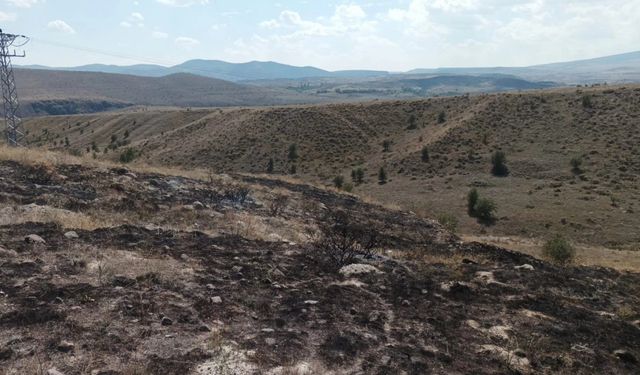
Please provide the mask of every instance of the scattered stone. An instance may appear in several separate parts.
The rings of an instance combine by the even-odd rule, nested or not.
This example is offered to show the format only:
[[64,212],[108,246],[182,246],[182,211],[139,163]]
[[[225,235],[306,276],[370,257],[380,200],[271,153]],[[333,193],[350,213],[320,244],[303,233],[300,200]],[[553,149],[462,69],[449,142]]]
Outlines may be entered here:
[[519,270],[534,271],[535,269],[532,265],[528,264],[524,264],[520,266],[515,266],[514,269]]
[[68,239],[78,239],[79,237],[79,235],[74,231],[69,231],[64,234],[64,236]]
[[306,305],[317,305],[319,302],[315,300],[308,300],[303,303]]
[[46,375],[66,375],[55,368],[52,368],[48,370],[47,371]]
[[173,324],[173,320],[166,316],[162,318],[161,323],[164,326],[169,326]]
[[211,303],[216,304],[221,304],[222,302],[222,298],[219,296],[215,296],[211,298]]
[[74,350],[75,346],[74,344],[68,341],[64,341],[64,340],[58,344],[57,349],[62,352],[66,353],[70,352]]
[[18,256],[18,254],[17,252],[13,250],[9,250],[2,247],[0,247],[0,258],[13,258]]
[[271,333],[275,332],[275,330],[271,328],[265,328],[261,330],[261,332],[266,333]]
[[183,253],[183,254],[180,255],[180,259],[184,261],[188,261],[189,259],[188,255]]
[[488,285],[494,284],[497,285],[504,285],[506,284],[500,282],[495,279],[495,276],[493,272],[481,271],[477,272],[476,271],[476,276],[475,280],[483,284]]
[[196,210],[201,210],[205,209],[205,205],[202,203],[198,201],[194,201],[191,206]]
[[26,243],[39,244],[45,244],[46,242],[43,238],[35,234],[31,234],[25,237],[25,241]]
[[499,347],[495,345],[481,345],[477,351],[477,353],[487,353],[495,355],[505,362],[513,369],[517,371],[522,374],[527,374],[531,373],[531,368],[530,361],[525,357],[521,357],[516,354],[516,351],[509,351],[503,348]]
[[478,263],[470,259],[466,258],[465,257],[462,261],[463,264],[472,265],[477,265]]
[[211,332],[211,328],[209,326],[202,324],[204,325],[200,325],[198,329],[201,332]]
[[403,300],[402,302],[402,306],[409,306],[411,305],[410,301],[406,300]]
[[614,355],[621,360],[625,362],[634,364],[638,362],[637,358],[631,353],[626,350],[621,349],[614,351]]
[[242,271],[243,267],[241,266],[233,266],[232,269],[232,271],[236,273],[240,273]]
[[266,344],[270,346],[274,346],[276,344],[276,340],[273,338],[266,338],[265,341]]
[[585,345],[577,344],[571,346],[571,350],[576,352],[583,353],[590,355],[595,355],[595,351]]
[[340,268],[339,273],[347,277],[350,277],[354,275],[368,274],[373,273],[379,274],[383,273],[375,267],[370,265],[364,264],[351,264]]
[[637,320],[631,323],[637,328],[640,329],[640,320]]

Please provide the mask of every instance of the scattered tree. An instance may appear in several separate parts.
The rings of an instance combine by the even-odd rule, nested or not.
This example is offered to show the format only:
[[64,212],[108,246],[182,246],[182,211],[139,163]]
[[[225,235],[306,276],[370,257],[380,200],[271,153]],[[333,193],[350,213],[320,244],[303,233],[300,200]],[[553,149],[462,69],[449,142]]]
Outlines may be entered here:
[[365,172],[363,168],[360,167],[353,170],[352,169],[352,174],[351,174],[353,182],[357,185],[363,184],[364,180]]
[[497,206],[494,201],[486,198],[480,198],[476,204],[474,211],[475,215],[481,223],[486,224],[492,224],[495,220],[495,213],[497,210]]
[[339,189],[342,189],[344,184],[344,177],[341,175],[339,175],[335,177],[333,181],[335,187]]
[[581,168],[582,164],[582,159],[578,157],[576,157],[571,159],[570,164],[572,168],[572,172],[576,174],[581,174],[582,172]]
[[429,151],[427,146],[424,146],[421,151],[421,158],[422,162],[428,162],[430,159]]
[[506,164],[507,160],[506,155],[503,151],[496,151],[492,156],[491,163],[492,161],[492,174],[496,176],[503,177],[509,175],[509,170]]
[[274,159],[272,158],[270,158],[267,167],[267,173],[271,174],[272,173],[274,172]]
[[592,101],[591,96],[587,95],[584,95],[582,98],[582,106],[587,109],[589,109],[593,108],[593,104]]
[[476,188],[474,188],[468,193],[467,198],[467,208],[469,216],[474,217],[475,213],[476,205],[479,199],[479,194]]
[[292,164],[290,168],[290,174],[294,175],[297,174],[297,168],[295,164]]
[[391,151],[391,147],[392,143],[390,140],[384,140],[382,144],[383,148],[383,152],[389,152]]
[[119,159],[121,163],[129,163],[136,159],[139,156],[137,151],[133,148],[128,148],[123,152],[121,153]]
[[387,177],[388,179],[387,173],[384,168],[385,167],[380,167],[378,175],[378,179],[380,184],[386,184],[387,182]]
[[289,146],[288,153],[288,160],[292,162],[297,160],[299,156],[298,153],[297,146],[296,144],[292,144]]
[[417,121],[416,116],[412,114],[409,118],[409,124],[407,128],[409,130],[413,130],[417,129]]
[[444,111],[440,111],[438,115],[438,123],[441,124],[445,122],[446,122],[446,113]]

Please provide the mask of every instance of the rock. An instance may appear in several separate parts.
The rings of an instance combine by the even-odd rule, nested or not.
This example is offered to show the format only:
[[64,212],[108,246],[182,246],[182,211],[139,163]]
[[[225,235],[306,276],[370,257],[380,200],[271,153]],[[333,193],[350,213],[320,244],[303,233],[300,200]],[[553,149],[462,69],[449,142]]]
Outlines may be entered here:
[[57,349],[62,352],[67,353],[73,351],[76,345],[68,341],[64,341],[64,340],[58,344]]
[[306,305],[317,305],[319,302],[315,300],[308,300],[303,303]]
[[477,265],[478,263],[470,259],[466,258],[465,257],[462,261],[463,264],[472,265]]
[[346,277],[350,277],[354,275],[368,274],[373,273],[381,274],[382,272],[375,267],[370,265],[364,264],[351,264],[341,268],[338,272]]
[[188,255],[183,253],[183,254],[180,255],[180,259],[184,261],[188,261],[189,259]]
[[402,302],[402,306],[409,306],[411,305],[410,301],[406,300],[403,300]]
[[200,325],[198,329],[201,332],[211,332],[211,328],[209,326],[202,324],[204,325]]
[[25,237],[25,241],[26,243],[39,244],[45,244],[46,242],[43,238],[35,234],[31,234]]
[[271,328],[265,328],[261,330],[261,332],[266,333],[271,333],[275,332],[275,330]]
[[265,341],[266,344],[270,346],[274,346],[276,344],[276,340],[273,338],[266,338]]
[[205,209],[205,205],[202,203],[198,201],[194,201],[191,206],[196,210],[201,210]]
[[18,256],[18,254],[16,251],[12,250],[5,249],[2,247],[0,247],[0,258],[13,258]]
[[232,269],[233,272],[238,273],[242,271],[243,267],[241,266],[233,266]]
[[221,297],[219,296],[215,296],[211,298],[211,303],[216,304],[221,304],[223,302]]
[[161,323],[164,326],[169,326],[173,324],[173,320],[166,316],[162,318]]
[[68,239],[78,239],[79,237],[79,235],[74,231],[69,231],[64,234],[64,236]]
[[46,375],[66,375],[55,368],[50,368],[52,369],[47,370]]
[[526,357],[522,357],[518,355],[517,351],[509,351],[503,348],[499,347],[495,345],[481,345],[477,351],[477,353],[483,354],[487,353],[492,354],[498,357],[504,361],[513,369],[522,374],[528,374],[532,372],[530,361]]
[[640,329],[640,320],[637,320],[631,323],[637,328]]
[[13,354],[13,350],[10,348],[0,348],[0,361],[2,361],[7,360],[11,358]]
[[626,350],[621,349],[614,351],[614,355],[619,359],[625,362],[634,364],[638,362],[637,358],[631,353]]
[[515,266],[514,269],[519,270],[534,271],[535,269],[532,265],[528,264],[524,264],[520,266]]

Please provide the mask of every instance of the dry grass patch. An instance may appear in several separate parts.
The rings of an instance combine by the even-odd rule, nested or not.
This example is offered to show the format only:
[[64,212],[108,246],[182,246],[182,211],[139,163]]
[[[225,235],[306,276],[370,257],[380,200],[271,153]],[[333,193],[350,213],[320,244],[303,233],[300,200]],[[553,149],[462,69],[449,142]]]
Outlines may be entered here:
[[104,219],[99,219],[85,214],[47,206],[40,206],[33,204],[22,206],[5,206],[0,209],[0,225],[14,225],[28,222],[43,223],[53,223],[65,229],[95,230],[95,229],[113,226],[113,223]]

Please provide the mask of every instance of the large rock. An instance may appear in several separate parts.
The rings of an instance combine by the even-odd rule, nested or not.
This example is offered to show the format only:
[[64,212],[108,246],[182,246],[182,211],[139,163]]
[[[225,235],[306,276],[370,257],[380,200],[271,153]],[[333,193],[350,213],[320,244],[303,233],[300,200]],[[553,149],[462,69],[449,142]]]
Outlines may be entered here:
[[34,234],[31,234],[25,237],[25,242],[35,244],[45,244],[46,242],[43,238],[38,235]]
[[65,375],[65,374],[55,368],[50,368],[52,369],[47,370],[46,375]]
[[634,364],[638,363],[638,361],[636,357],[630,352],[626,350],[621,349],[619,350],[614,351],[614,355],[622,361],[625,362]]
[[79,237],[79,235],[74,231],[69,231],[64,234],[65,238],[70,239],[78,239]]
[[350,277],[355,275],[370,274],[374,273],[377,274],[383,273],[375,267],[370,265],[364,264],[351,264],[341,268],[338,272],[346,277]]

